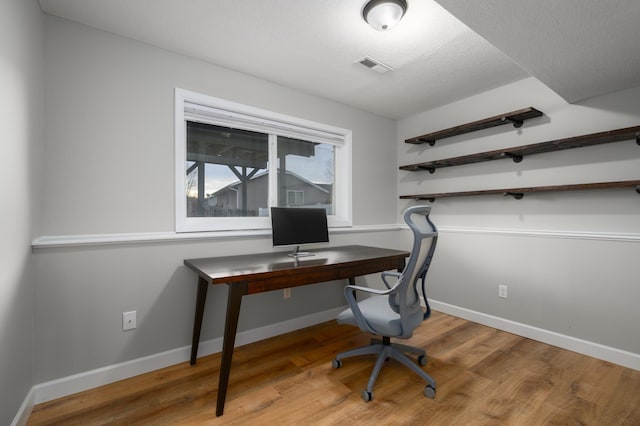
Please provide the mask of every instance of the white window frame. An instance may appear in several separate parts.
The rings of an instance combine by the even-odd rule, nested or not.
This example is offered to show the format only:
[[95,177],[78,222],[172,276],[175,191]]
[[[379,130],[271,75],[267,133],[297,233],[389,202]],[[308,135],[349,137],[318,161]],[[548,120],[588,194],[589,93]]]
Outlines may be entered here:
[[293,137],[314,142],[331,144],[334,148],[335,157],[334,172],[334,214],[328,216],[328,227],[348,227],[352,225],[352,200],[351,156],[352,134],[351,130],[336,127],[269,111],[177,88],[175,88],[175,232],[192,232],[270,229],[271,225],[269,217],[187,217],[186,198],[186,177],[185,173],[186,155],[186,120],[216,125],[226,126],[269,134],[269,206],[277,206],[277,169],[276,152],[277,136]]

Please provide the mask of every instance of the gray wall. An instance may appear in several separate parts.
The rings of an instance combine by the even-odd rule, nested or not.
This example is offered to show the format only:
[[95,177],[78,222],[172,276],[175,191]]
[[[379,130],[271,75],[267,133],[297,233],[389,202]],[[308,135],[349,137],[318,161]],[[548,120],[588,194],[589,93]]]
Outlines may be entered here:
[[[353,130],[353,221],[355,226],[396,224],[396,122],[248,76],[60,19],[46,17],[46,185],[42,235],[66,235],[151,232],[171,232],[174,228],[174,87]],[[35,382],[39,383],[188,345],[192,326],[196,276],[181,265],[184,258],[258,252],[272,249],[269,236],[183,242],[125,244],[36,249],[35,338]],[[284,301],[280,291],[248,297],[243,303],[239,329],[245,330],[345,305],[340,284],[293,289],[293,298]],[[222,336],[226,288],[213,288],[209,294],[202,340]],[[403,245],[398,232],[331,234],[332,244]],[[138,310],[138,329],[124,334],[121,330],[121,312]]]
[[33,291],[34,273],[31,252],[31,240],[36,235],[40,209],[42,172],[43,72],[44,45],[43,40],[43,18],[36,0],[8,0],[0,3],[0,147],[0,254],[2,261],[2,272],[0,276],[0,409],[0,424],[10,424],[33,383],[33,330],[34,324]]
[[[637,303],[640,298],[640,282],[635,265],[640,257],[640,196],[631,188],[623,189],[526,195],[522,200],[499,196],[486,196],[437,199],[433,205],[433,219],[443,230],[431,277],[431,297],[445,303],[634,353],[640,355],[640,340],[637,329],[640,319]],[[632,126],[640,125],[640,87],[570,105],[535,79],[529,78],[399,121],[398,158],[399,165],[551,140]],[[408,194],[640,179],[640,149],[634,139],[618,143],[530,156],[519,164],[506,160],[440,169],[433,174],[400,172],[398,176],[399,194]],[[433,147],[405,145],[404,139],[521,108],[534,106],[546,113],[544,118],[527,121],[521,129],[505,126],[442,140]],[[509,299],[498,299],[498,284],[509,285]],[[411,203],[399,202],[399,210]]]

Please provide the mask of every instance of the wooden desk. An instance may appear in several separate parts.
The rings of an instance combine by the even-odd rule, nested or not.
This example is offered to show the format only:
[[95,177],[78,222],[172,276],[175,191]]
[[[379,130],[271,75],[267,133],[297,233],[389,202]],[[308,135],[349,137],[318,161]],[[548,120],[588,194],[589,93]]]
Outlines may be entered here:
[[355,277],[390,270],[402,270],[409,252],[364,246],[343,246],[312,251],[314,256],[293,259],[285,252],[281,252],[184,260],[184,264],[198,274],[198,284],[191,355],[191,365],[196,363],[197,353],[207,292],[209,284],[226,284],[228,288],[228,296],[216,411],[217,417],[223,414],[242,296],[257,293],[335,280],[348,279],[352,282]]

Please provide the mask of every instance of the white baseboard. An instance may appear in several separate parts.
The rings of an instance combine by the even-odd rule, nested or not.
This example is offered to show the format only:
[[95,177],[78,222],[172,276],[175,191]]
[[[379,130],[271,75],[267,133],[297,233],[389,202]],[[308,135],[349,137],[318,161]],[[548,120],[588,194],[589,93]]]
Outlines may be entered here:
[[[164,352],[85,372],[43,383],[34,386],[25,399],[12,424],[18,426],[25,424],[35,404],[49,401],[156,370],[190,360],[190,345]],[[236,347],[262,340],[334,319],[347,306],[342,306],[328,310],[238,333],[236,337]],[[198,355],[203,356],[222,351],[222,337],[201,342],[199,346]]]
[[12,421],[11,426],[25,426],[35,404],[35,387],[32,387],[22,404],[18,412]]
[[511,333],[545,343],[630,368],[640,371],[640,354],[629,352],[581,339],[509,320],[430,299],[430,305],[432,309]]

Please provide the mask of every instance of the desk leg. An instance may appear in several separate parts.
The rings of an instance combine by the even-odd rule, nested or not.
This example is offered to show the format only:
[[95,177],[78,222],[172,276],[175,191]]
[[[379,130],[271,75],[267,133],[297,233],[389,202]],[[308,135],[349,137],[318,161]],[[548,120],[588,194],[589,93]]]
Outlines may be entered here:
[[200,338],[201,328],[207,293],[209,282],[200,276],[198,280],[198,285],[196,303],[194,323],[192,343],[190,364],[193,365],[196,363],[197,354]]
[[248,293],[248,288],[247,282],[240,282],[228,285],[228,295],[227,312],[224,335],[220,372],[219,376],[218,393],[216,409],[216,416],[221,416],[223,413],[233,353],[238,322],[242,296]]
[[[352,286],[356,284],[355,277],[349,277],[348,279],[349,285],[353,285]],[[354,297],[357,301],[357,295],[356,290],[352,290],[352,293]]]

